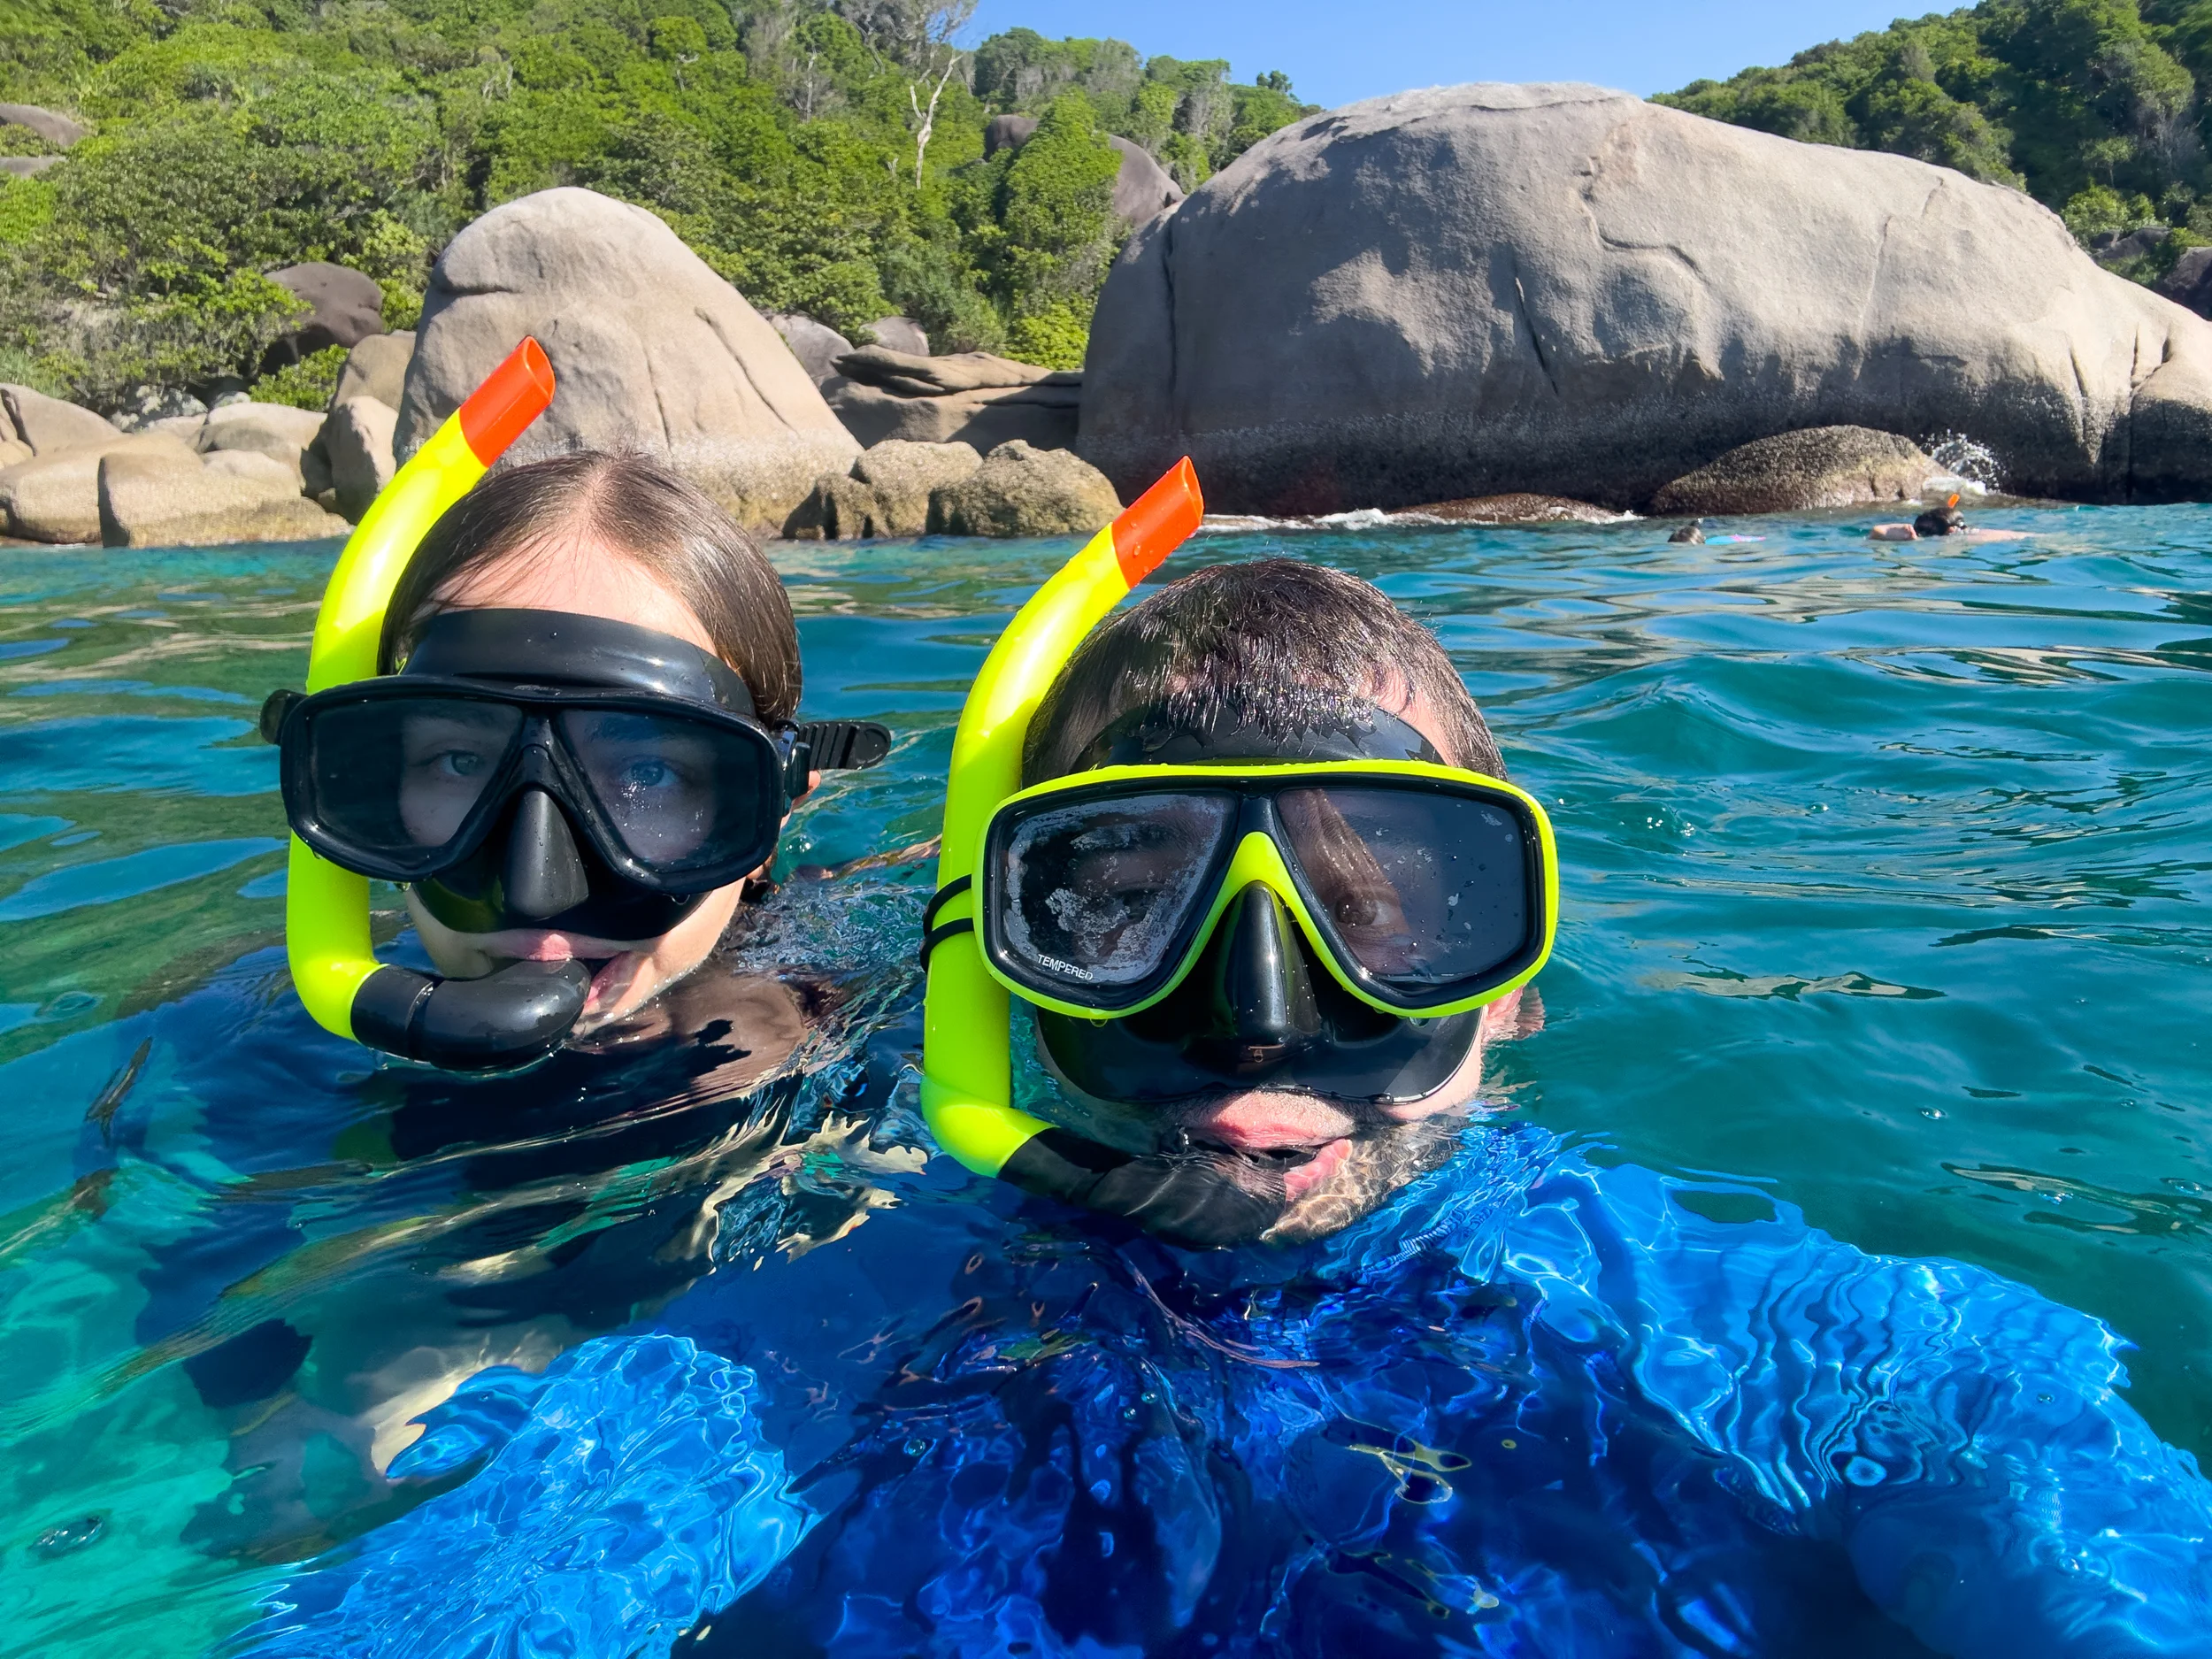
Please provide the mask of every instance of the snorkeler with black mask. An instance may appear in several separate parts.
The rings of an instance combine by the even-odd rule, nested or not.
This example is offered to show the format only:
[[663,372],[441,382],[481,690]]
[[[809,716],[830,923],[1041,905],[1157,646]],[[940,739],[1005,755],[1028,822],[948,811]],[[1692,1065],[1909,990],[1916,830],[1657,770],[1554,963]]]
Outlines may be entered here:
[[[330,581],[306,695],[279,691],[263,710],[263,733],[283,747],[283,795],[296,839],[288,923],[296,985],[319,1021],[370,1046],[452,1070],[500,1070],[540,1059],[572,1033],[627,1014],[703,960],[733,916],[748,879],[764,873],[789,809],[821,771],[875,764],[888,752],[888,733],[872,723],[795,721],[800,676],[795,626],[779,580],[747,535],[693,487],[649,461],[584,453],[509,469],[467,488],[552,396],[550,367],[528,341],[397,476],[365,518]],[[439,975],[379,964],[366,948],[366,879],[400,882]]]
[[[374,1170],[367,1187],[279,1181],[150,1267],[137,1333],[149,1348],[183,1352],[203,1404],[222,1416],[237,1481],[195,1526],[205,1548],[258,1553],[302,1546],[395,1498],[384,1470],[423,1405],[487,1365],[534,1363],[651,1309],[713,1267],[777,1164],[871,1084],[849,1064],[849,1001],[872,983],[864,968],[818,960],[803,919],[844,884],[802,879],[776,903],[766,875],[787,814],[828,772],[879,762],[888,734],[869,722],[802,722],[796,626],[780,580],[752,540],[693,484],[646,457],[581,452],[483,473],[551,396],[551,368],[527,342],[391,483],[357,529],[325,594],[305,695],[279,691],[263,710],[294,832],[287,933],[294,987],[323,1026],[401,1060],[364,1068],[302,1045],[315,1079],[297,1088],[234,1087],[228,1058],[209,1064],[205,1133],[245,1167],[322,1170],[342,1140],[341,1167]],[[302,1247],[303,1211],[337,1217],[373,1201],[386,1242],[236,1327],[242,1286]],[[768,1238],[834,1231],[867,1210],[858,1185],[827,1181],[765,1229]],[[371,949],[371,880],[401,884],[420,955]],[[308,1444],[349,1474],[318,1488],[300,1461]]]

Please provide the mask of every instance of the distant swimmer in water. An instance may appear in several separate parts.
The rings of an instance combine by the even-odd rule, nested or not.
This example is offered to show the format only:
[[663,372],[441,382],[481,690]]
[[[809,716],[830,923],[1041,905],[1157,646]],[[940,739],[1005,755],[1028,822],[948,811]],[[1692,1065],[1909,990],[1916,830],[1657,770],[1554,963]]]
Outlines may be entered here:
[[1906,541],[1942,538],[1953,538],[1974,543],[2026,539],[2028,532],[1971,528],[1956,506],[1960,497],[1955,493],[1940,506],[1923,511],[1909,524],[1898,521],[1877,525],[1869,531],[1870,539],[1888,541]]
[[1947,536],[1965,532],[1968,528],[1963,515],[1957,511],[1957,495],[1953,495],[1941,507],[1927,510],[1916,517],[1912,526],[1916,536],[1922,538]]
[[1670,544],[1694,545],[1761,542],[1765,537],[1738,534],[1709,535],[1705,530],[1703,518],[1697,518],[1674,531],[1668,538]]

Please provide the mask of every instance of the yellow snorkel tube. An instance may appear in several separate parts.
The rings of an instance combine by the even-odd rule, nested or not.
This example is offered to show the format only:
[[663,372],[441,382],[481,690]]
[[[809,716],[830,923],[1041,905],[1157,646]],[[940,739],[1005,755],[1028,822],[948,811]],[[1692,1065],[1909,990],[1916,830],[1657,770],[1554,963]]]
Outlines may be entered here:
[[973,926],[976,896],[971,885],[983,833],[995,808],[1021,788],[1021,750],[1038,703],[1083,637],[1199,526],[1204,506],[1194,472],[1187,457],[1098,534],[1031,597],[996,641],[972,687],[953,741],[938,879],[940,891],[924,921],[929,938],[921,1103],[926,1121],[941,1148],[978,1174],[997,1176],[1018,1150],[1049,1125],[1012,1107],[1009,993],[987,972]]
[[[495,985],[506,973],[475,981],[446,981],[378,963],[371,941],[368,879],[323,859],[295,835],[290,841],[287,904],[287,949],[296,989],[311,1016],[334,1033],[392,1052],[465,1068],[518,1064],[550,1048],[541,1027],[554,1025],[554,1043],[580,1012],[588,981],[575,987],[577,964],[518,964],[534,971],[524,1009],[515,1008],[521,984]],[[307,692],[375,677],[385,614],[395,588],[422,537],[445,511],[464,495],[550,403],[556,385],[549,360],[536,340],[526,337],[400,470],[371,505],[347,542],[330,579],[314,626]],[[288,694],[279,693],[264,713],[264,734],[275,738]],[[426,1024],[424,1016],[440,990],[449,991],[444,1019]],[[548,967],[567,967],[569,975],[547,974]],[[427,1025],[447,1027],[437,1041]]]

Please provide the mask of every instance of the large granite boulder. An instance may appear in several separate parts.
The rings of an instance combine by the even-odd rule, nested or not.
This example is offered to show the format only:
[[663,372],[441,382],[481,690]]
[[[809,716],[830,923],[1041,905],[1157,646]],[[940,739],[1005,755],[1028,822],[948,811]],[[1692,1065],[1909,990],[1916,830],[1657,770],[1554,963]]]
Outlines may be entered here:
[[1939,470],[1928,455],[1909,439],[1864,427],[1843,426],[1787,433],[1742,445],[1662,488],[1652,501],[1652,511],[1667,517],[1780,512],[1916,500],[1926,480]]
[[183,388],[147,384],[139,386],[124,406],[110,412],[108,419],[112,425],[124,431],[147,431],[163,423],[184,419],[204,419],[208,411],[207,403]]
[[89,129],[71,118],[38,106],[12,104],[0,104],[0,125],[21,127],[59,149],[66,150],[86,136]]
[[558,386],[552,407],[522,434],[511,454],[524,461],[581,449],[647,450],[684,473],[749,526],[778,527],[824,471],[846,467],[858,448],[773,328],[652,213],[579,188],[558,188],[510,202],[480,217],[449,243],[433,271],[399,412],[397,451],[404,461],[525,334],[535,335],[550,357]]
[[1752,440],[1808,427],[1852,425],[1911,433],[1962,430],[1996,451],[2016,490],[2089,499],[2166,499],[2212,493],[2212,324],[2096,266],[2053,214],[2023,195],[1903,157],[1793,142],[1584,85],[1462,86],[1381,98],[1301,121],[1254,146],[1171,213],[1137,231],[1110,275],[1092,327],[1079,449],[1132,495],[1188,452],[1214,505],[1227,512],[1317,513],[1521,490],[1640,506],[1668,482]]
[[353,345],[327,407],[332,409],[356,397],[369,396],[396,411],[403,400],[405,374],[416,347],[416,333],[411,330],[370,335]]
[[118,447],[98,458],[97,502],[99,538],[106,546],[190,546],[319,539],[343,532],[343,522],[300,495],[296,474],[274,458],[256,451],[219,452],[202,459],[177,445],[174,452]]
[[17,178],[35,178],[59,165],[65,157],[49,155],[28,157],[0,157],[0,173]]
[[306,482],[307,454],[321,430],[325,417],[316,411],[286,405],[250,401],[221,405],[210,411],[198,426],[196,444],[202,452],[247,451],[266,456],[289,468],[295,495],[301,492]]
[[101,445],[112,442],[118,434],[116,426],[93,411],[16,384],[0,384],[0,407],[4,410],[13,436],[37,455],[50,455],[61,450]]
[[979,351],[936,357],[907,353],[877,345],[837,358],[838,374],[822,387],[824,396],[849,430],[867,447],[895,441],[930,444],[964,443],[982,453],[1017,439],[1039,449],[1068,449],[1075,443],[1082,379],[1079,373],[1050,371]]
[[1590,503],[1571,498],[1521,492],[1419,504],[1404,510],[1409,514],[1442,522],[1494,526],[1616,522],[1620,515]]
[[992,450],[971,476],[933,491],[927,526],[929,532],[958,535],[1007,537],[1090,535],[1111,521],[1122,506],[1107,478],[1068,450],[1040,450],[1023,442],[1012,441]]
[[394,445],[397,412],[377,399],[362,396],[335,405],[326,419],[316,445],[327,468],[332,498],[326,503],[350,521],[357,522],[396,472]]
[[398,419],[398,457],[403,461],[527,333],[553,357],[554,401],[508,452],[523,461],[581,449],[642,449],[680,471],[746,525],[779,527],[825,470],[849,465],[859,448],[767,320],[650,212],[579,188],[558,188],[499,205],[452,239],[432,273]]
[[111,429],[106,442],[53,450],[0,470],[0,528],[16,537],[53,543],[97,542],[102,537],[99,479],[104,459],[111,453],[149,457],[175,467],[196,471],[201,464],[195,451],[173,435],[151,434],[126,435]]
[[768,313],[766,319],[780,334],[818,388],[836,374],[836,359],[855,349],[849,338],[828,326],[798,312]]
[[876,345],[893,351],[926,357],[931,355],[931,343],[921,326],[910,319],[901,316],[893,315],[880,318],[867,325],[865,331],[872,336]]
[[846,474],[826,472],[818,477],[807,496],[794,509],[782,527],[783,537],[792,540],[852,541],[887,536],[890,533],[881,520],[879,506],[872,489]]
[[983,457],[965,443],[928,443],[890,439],[864,452],[846,475],[825,474],[785,524],[787,538],[841,540],[920,535],[928,528],[931,499],[935,491],[967,480],[978,471]]
[[[1113,211],[1132,225],[1141,225],[1185,199],[1184,192],[1151,154],[1133,141],[1115,134],[1107,139],[1120,153],[1121,160],[1112,195]],[[1010,113],[995,117],[986,126],[985,151],[987,157],[1003,149],[1020,149],[1038,130],[1039,118]]]
[[383,333],[381,286],[364,273],[330,262],[308,262],[268,272],[268,280],[290,292],[309,309],[264,354],[264,373],[334,346],[352,348],[364,339]]

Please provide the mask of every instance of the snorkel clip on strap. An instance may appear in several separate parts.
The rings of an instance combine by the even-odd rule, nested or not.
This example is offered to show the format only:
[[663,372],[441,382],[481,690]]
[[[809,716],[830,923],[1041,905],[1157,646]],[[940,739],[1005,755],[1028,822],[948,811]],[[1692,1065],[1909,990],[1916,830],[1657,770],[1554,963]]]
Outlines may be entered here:
[[963,933],[974,933],[976,925],[972,918],[961,918],[940,926],[934,925],[936,916],[944,906],[971,889],[974,881],[972,875],[963,875],[940,888],[926,906],[922,920],[924,936],[918,953],[918,964],[926,972],[932,955],[939,944]]

